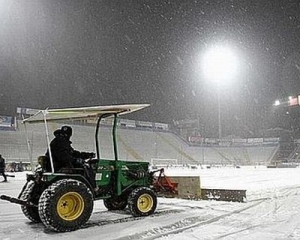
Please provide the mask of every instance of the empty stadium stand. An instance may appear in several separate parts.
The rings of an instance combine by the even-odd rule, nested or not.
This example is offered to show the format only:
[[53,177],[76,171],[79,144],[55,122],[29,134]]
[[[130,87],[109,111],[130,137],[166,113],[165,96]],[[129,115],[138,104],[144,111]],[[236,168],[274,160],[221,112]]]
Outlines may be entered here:
[[[121,126],[118,132],[118,142],[119,158],[126,160],[142,160],[150,162],[152,158],[159,159],[177,159],[178,164],[204,165],[214,165],[218,164],[227,165],[249,165],[260,164],[265,165],[269,164],[278,150],[278,141],[271,144],[240,144],[237,146],[227,145],[223,146],[213,145],[209,146],[205,145],[190,145],[175,134],[169,131],[158,129],[148,129],[127,127]],[[47,146],[44,124],[26,125],[26,128],[18,121],[18,127],[16,131],[1,131],[0,136],[0,151],[8,162],[18,161],[28,162],[31,154],[34,161],[39,156],[45,153]],[[95,151],[95,129],[93,126],[71,125],[73,128],[73,133],[72,140],[74,148],[83,151]],[[111,131],[110,126],[105,126],[100,129],[100,146],[101,157],[109,159],[114,158]],[[49,139],[53,139],[53,131],[61,127],[65,123],[51,123],[49,126]],[[29,155],[28,146],[30,147],[30,153]],[[28,138],[26,140],[26,131]]]

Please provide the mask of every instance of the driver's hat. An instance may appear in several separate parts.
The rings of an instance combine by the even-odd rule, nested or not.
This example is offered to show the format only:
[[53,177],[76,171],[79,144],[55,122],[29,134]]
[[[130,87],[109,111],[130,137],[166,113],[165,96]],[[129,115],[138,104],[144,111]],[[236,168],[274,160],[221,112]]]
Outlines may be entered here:
[[73,136],[72,135],[72,128],[69,126],[62,126],[61,129],[61,133],[69,137]]

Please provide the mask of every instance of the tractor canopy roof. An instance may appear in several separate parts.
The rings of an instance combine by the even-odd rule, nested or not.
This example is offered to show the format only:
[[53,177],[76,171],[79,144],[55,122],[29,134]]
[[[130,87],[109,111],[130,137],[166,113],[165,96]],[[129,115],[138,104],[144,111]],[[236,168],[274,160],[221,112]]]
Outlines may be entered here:
[[74,108],[52,109],[39,110],[36,114],[30,117],[23,120],[23,123],[40,123],[46,121],[48,122],[62,120],[69,120],[86,119],[98,117],[102,116],[107,114],[107,116],[114,114],[122,115],[134,112],[142,109],[151,105],[147,104],[126,104],[124,105],[116,105],[102,106],[82,107]]

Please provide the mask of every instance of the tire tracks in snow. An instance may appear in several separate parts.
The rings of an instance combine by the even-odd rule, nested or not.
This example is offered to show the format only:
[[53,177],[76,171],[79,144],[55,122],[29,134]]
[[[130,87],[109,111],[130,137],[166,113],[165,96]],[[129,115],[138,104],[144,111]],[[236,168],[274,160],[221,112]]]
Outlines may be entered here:
[[252,200],[251,203],[254,202],[251,205],[244,207],[238,209],[219,216],[206,219],[202,216],[191,217],[185,218],[181,220],[166,226],[153,228],[154,229],[149,230],[139,233],[122,237],[115,240],[141,240],[139,239],[148,240],[154,240],[158,238],[174,234],[177,234],[196,227],[213,223],[219,221],[219,220],[235,214],[240,213],[247,210],[257,206],[266,201],[266,200],[270,200],[270,198],[262,198],[260,199]]
[[[119,218],[115,219],[107,220],[91,220],[86,223],[82,228],[87,228],[95,226],[102,226],[106,225],[111,224],[123,223],[128,222],[140,220],[146,218],[144,217],[133,217],[130,213],[125,210],[123,211],[119,210],[115,210],[113,211],[102,211],[94,213],[95,214],[101,214],[105,215],[109,214],[110,215],[113,213],[123,215],[128,215],[128,217]],[[155,213],[147,217],[158,217],[163,215],[176,214],[180,212],[183,212],[183,210],[164,210],[160,211],[156,211]]]

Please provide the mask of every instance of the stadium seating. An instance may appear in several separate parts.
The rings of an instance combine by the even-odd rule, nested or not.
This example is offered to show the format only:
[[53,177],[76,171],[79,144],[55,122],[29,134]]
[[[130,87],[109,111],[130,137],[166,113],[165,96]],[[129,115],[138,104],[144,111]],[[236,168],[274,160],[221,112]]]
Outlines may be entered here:
[[[144,160],[150,162],[152,158],[159,159],[176,159],[179,164],[199,164],[212,165],[216,164],[229,165],[238,165],[269,164],[272,158],[278,149],[278,145],[274,144],[270,145],[244,146],[192,146],[188,144],[173,133],[167,131],[134,129],[121,127],[118,131],[117,137],[118,141],[119,159],[128,160]],[[0,152],[8,162],[18,161],[29,162],[29,155],[28,146],[30,147],[32,158],[36,161],[37,157],[44,154],[47,148],[47,144],[44,124],[26,125],[26,130],[23,124],[19,122],[17,131],[2,131],[0,135]],[[73,128],[72,142],[75,149],[83,151],[95,151],[95,128],[91,126],[71,125]],[[100,128],[100,150],[102,158],[113,159],[113,149],[111,129],[107,126]],[[61,127],[64,123],[56,123],[54,124],[49,124],[49,140],[53,139],[53,131]],[[28,138],[26,141],[26,131]]]

